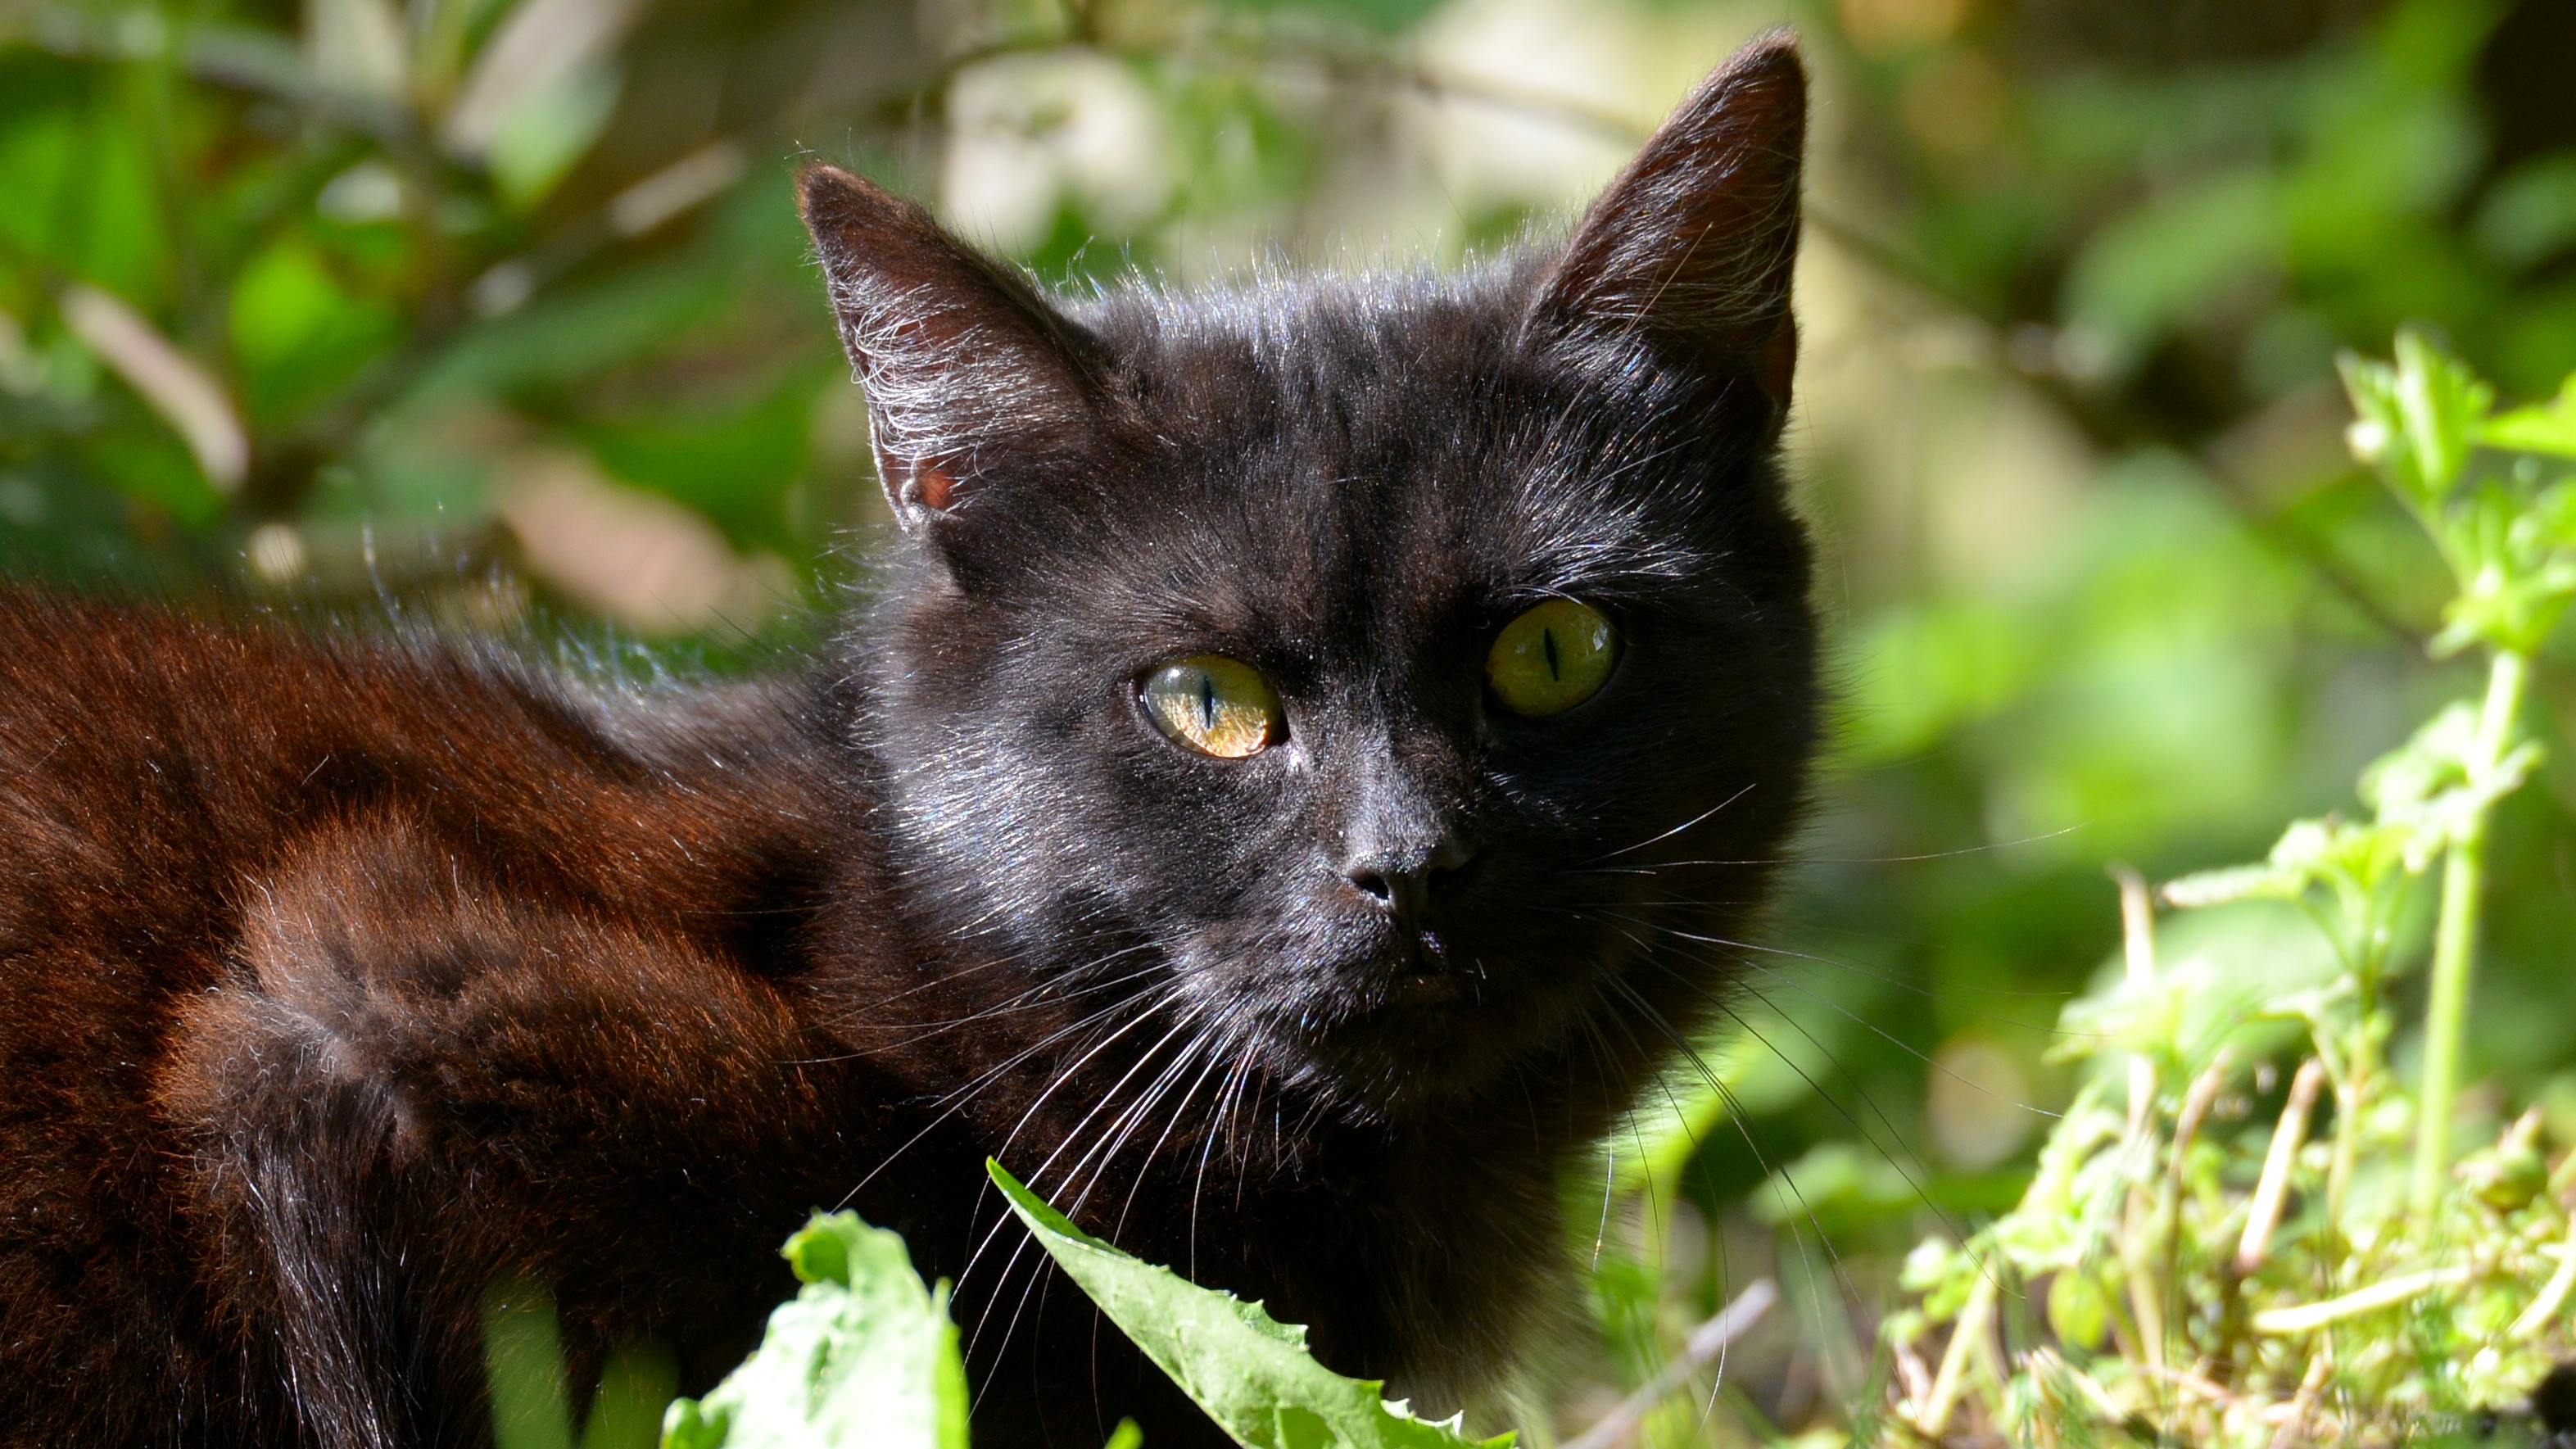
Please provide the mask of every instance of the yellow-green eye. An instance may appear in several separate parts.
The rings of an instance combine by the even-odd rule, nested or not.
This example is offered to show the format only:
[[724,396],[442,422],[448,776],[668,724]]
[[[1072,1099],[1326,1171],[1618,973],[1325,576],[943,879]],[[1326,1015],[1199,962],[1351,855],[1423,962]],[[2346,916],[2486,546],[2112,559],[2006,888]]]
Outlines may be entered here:
[[1256,669],[1225,656],[1199,655],[1166,664],[1146,677],[1139,692],[1147,713],[1167,737],[1191,749],[1217,758],[1246,758],[1277,742],[1284,721],[1276,694]]
[[1486,664],[1487,678],[1497,697],[1516,714],[1535,717],[1556,714],[1591,697],[1604,683],[1616,659],[1617,638],[1608,620],[1597,610],[1569,599],[1549,599],[1520,614],[1504,627],[1491,649]]

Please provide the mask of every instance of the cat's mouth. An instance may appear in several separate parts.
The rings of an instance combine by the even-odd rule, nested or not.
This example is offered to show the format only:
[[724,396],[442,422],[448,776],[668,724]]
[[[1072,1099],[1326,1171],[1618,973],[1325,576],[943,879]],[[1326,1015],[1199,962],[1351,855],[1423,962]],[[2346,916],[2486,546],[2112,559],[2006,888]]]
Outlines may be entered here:
[[1548,1048],[1571,1000],[1583,992],[1576,979],[1589,971],[1567,971],[1517,956],[1489,959],[1429,931],[1418,931],[1386,943],[1377,950],[1343,962],[1331,974],[1343,983],[1339,1010],[1312,1040],[1326,1059],[1354,1053],[1363,1058],[1381,1058],[1401,1075],[1440,1075],[1464,1069],[1472,1076],[1511,1059]]
[[1403,1009],[1418,1009],[1448,1006],[1460,1000],[1465,994],[1465,986],[1456,974],[1443,970],[1406,970],[1393,975],[1388,979],[1384,993],[1386,1006]]
[[1204,966],[1190,974],[1224,997],[1229,1010],[1262,1022],[1278,1063],[1305,1080],[1387,1107],[1451,1100],[1523,1062],[1555,1052],[1619,958],[1618,942],[1589,932],[1545,929],[1541,923],[1475,920],[1399,926],[1391,921],[1301,941],[1292,932],[1247,939],[1226,928],[1192,940],[1189,955]]
[[1447,940],[1432,930],[1401,931],[1384,953],[1374,970],[1382,1007],[1408,1009],[1447,1006],[1460,1000],[1467,992],[1461,963],[1455,960]]

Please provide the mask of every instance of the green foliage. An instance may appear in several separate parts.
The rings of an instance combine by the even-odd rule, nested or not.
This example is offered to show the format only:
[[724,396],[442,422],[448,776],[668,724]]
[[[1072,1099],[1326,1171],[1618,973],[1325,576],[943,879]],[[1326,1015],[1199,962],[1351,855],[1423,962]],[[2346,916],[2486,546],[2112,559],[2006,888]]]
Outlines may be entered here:
[[[2460,598],[2516,602],[2452,609],[2436,650],[2481,645],[2493,660],[2485,699],[2451,704],[2361,777],[2372,818],[2297,821],[2262,863],[2183,877],[2164,888],[2167,903],[2193,911],[2234,907],[2221,929],[2245,934],[2244,902],[2290,901],[2306,909],[2336,953],[2330,975],[2246,992],[2266,971],[2211,973],[2196,953],[2171,966],[2154,960],[2142,898],[2132,903],[2132,957],[2122,978],[2066,1008],[2065,1054],[2097,1068],[2042,1150],[2037,1172],[2017,1207],[1958,1246],[1933,1237],[1907,1261],[1912,1304],[1884,1327],[1900,1359],[1946,1326],[1939,1370],[1900,1403],[1900,1417],[1927,1438],[1947,1434],[1963,1404],[2018,1441],[2064,1442],[2138,1422],[2191,1444],[2273,1444],[2283,1433],[2330,1443],[2406,1434],[2432,1414],[2466,1415],[2510,1404],[2575,1347],[2565,1309],[2576,1271],[2576,1152],[2552,1179],[2537,1109],[2455,1165],[2447,1153],[2489,819],[2542,761],[2538,742],[2516,738],[2521,678],[2569,590],[2558,519],[2572,483],[2564,468],[2500,454],[2488,386],[2417,333],[2400,334],[2396,363],[2344,362],[2358,417],[2352,438],[2453,566]],[[2384,1056],[2395,1023],[2384,980],[2400,956],[2403,895],[2438,860],[2444,867],[2423,1078],[2411,1092]],[[2224,1125],[2212,1112],[2285,1044],[2307,1060],[2273,1124]],[[1998,1294],[2044,1282],[2047,1334],[1998,1347]],[[2250,1039],[2239,1022],[2294,1021],[2304,1042]],[[2320,1089],[2331,1091],[2332,1138],[2306,1141]],[[2257,938],[2244,956],[2277,961],[2276,948]],[[2109,1104],[2125,1081],[2127,1115]]]
[[2480,440],[2492,447],[2529,453],[2576,457],[2576,386],[2565,388],[2551,402],[2529,406],[2484,420],[2479,431]]
[[[1384,1400],[1377,1382],[1346,1379],[1317,1364],[1304,1348],[1304,1329],[1272,1320],[1257,1303],[1248,1304],[1222,1292],[1199,1288],[1166,1269],[1140,1262],[1078,1228],[992,1161],[987,1170],[1022,1222],[1067,1276],[1214,1420],[1247,1449],[1467,1449],[1478,1442],[1462,1436],[1455,1420],[1440,1425],[1415,1419],[1401,1403]],[[1485,1449],[1507,1449],[1513,1435],[1482,1441]]]
[[923,1287],[899,1236],[842,1213],[815,1216],[782,1250],[804,1286],[797,1297],[773,1312],[761,1347],[703,1400],[677,1400],[667,1412],[662,1442],[667,1449],[966,1449],[966,1383],[954,1326],[947,1315],[947,1286]]
[[[2359,420],[2354,426],[2355,453],[2378,466],[2442,554],[2457,586],[2435,649],[2446,653],[2477,644],[2526,656],[2537,650],[2576,593],[2576,483],[2560,478],[2534,491],[2532,468],[2461,487],[2473,449],[2482,443],[2504,448],[2489,420],[2494,391],[2415,330],[2399,333],[2395,365],[2347,358],[2343,371]],[[2530,407],[2503,421],[2501,438],[2535,437],[2547,444],[2566,426],[2559,411]]]
[[578,1439],[574,1434],[559,1325],[552,1295],[542,1284],[513,1276],[490,1284],[483,1301],[484,1346],[496,1449],[652,1449],[661,1442],[662,1413],[678,1388],[678,1365],[666,1346],[648,1341],[623,1343],[609,1351]]

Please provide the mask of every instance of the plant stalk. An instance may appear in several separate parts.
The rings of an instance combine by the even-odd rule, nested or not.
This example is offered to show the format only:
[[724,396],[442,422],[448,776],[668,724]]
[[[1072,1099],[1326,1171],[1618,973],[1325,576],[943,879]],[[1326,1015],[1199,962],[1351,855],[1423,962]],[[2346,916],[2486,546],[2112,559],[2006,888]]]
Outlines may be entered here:
[[[2486,837],[2493,801],[2479,808],[2447,853],[2432,966],[2425,1059],[2409,1205],[2420,1220],[2437,1206],[2449,1168],[2449,1135],[2458,1081],[2483,883]],[[2472,785],[2493,774],[2509,749],[2528,673],[2527,657],[2515,650],[2499,649],[2494,653],[2470,768]]]

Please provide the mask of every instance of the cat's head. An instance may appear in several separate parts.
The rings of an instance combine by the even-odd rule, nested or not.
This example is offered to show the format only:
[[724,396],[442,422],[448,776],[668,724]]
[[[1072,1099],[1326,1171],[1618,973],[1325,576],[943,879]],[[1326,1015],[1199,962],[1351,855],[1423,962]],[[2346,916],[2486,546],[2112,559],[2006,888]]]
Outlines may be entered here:
[[1688,99],[1563,243],[1464,276],[1326,280],[1177,298],[1134,289],[1067,306],[945,234],[919,209],[827,166],[806,173],[802,197],[871,414],[877,460],[903,539],[885,591],[850,631],[852,738],[880,782],[892,864],[940,922],[1033,988],[1099,1009],[1086,1042],[1132,1024],[1132,1048],[1218,1081],[1246,1062],[1368,1112],[1426,1111],[1535,1063],[1614,1057],[1621,1073],[1661,1056],[1667,1023],[1696,1021],[1722,974],[1711,951],[1750,911],[1795,816],[1816,724],[1807,550],[1774,464],[1796,349],[1788,295],[1796,242],[1805,82],[1789,44],[1753,45]]

